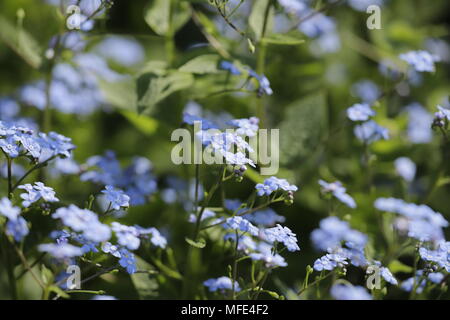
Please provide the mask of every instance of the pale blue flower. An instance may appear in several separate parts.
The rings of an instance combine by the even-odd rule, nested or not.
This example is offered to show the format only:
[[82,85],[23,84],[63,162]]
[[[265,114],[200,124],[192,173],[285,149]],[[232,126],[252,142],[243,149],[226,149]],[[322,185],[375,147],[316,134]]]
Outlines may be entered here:
[[52,187],[47,187],[41,182],[37,182],[33,185],[29,184],[21,185],[18,188],[26,191],[26,193],[22,193],[20,196],[23,200],[22,204],[24,207],[28,207],[32,204],[42,199],[46,202],[57,202],[60,200],[56,196],[55,192]]
[[143,61],[145,57],[145,53],[143,48],[141,44],[134,39],[126,37],[118,36],[109,36],[99,43],[94,49],[106,58],[110,59],[119,64],[126,66],[132,66]]
[[247,220],[239,216],[234,216],[236,217],[227,218],[225,222],[222,226],[226,229],[238,230],[243,232],[247,232],[256,237],[259,233],[259,229],[253,225]]
[[389,130],[379,125],[373,120],[368,121],[363,123],[359,125],[354,128],[354,132],[357,138],[361,141],[367,143],[371,143],[382,139],[386,140],[389,139]]
[[106,241],[110,239],[111,235],[111,231],[109,227],[101,223],[100,222],[97,215],[93,212],[87,209],[81,209],[74,205],[70,205],[69,207],[64,207],[57,209],[55,213],[51,216],[55,219],[61,219],[64,225],[69,227],[73,230],[77,232],[81,232],[86,240],[95,242],[97,243]]
[[322,187],[322,192],[326,193],[330,193],[340,201],[346,205],[351,208],[356,208],[356,203],[352,197],[346,193],[346,189],[339,180],[331,183],[327,183],[327,182],[323,180],[319,180],[319,183]]
[[41,252],[46,252],[48,253],[55,258],[61,260],[65,260],[71,258],[72,258],[83,255],[83,252],[81,248],[66,243],[63,243],[59,244],[42,244],[38,246],[38,250]]
[[[212,292],[228,290],[232,290],[233,284],[232,280],[228,277],[222,277],[209,279],[203,282],[204,286],[208,287],[209,291]],[[234,291],[239,292],[241,289],[238,283],[236,281],[234,285],[236,290]]]
[[343,284],[335,284],[331,289],[331,295],[334,299],[339,300],[372,300],[372,296],[366,291],[366,289],[360,286],[355,286]]
[[284,223],[286,219],[282,216],[278,215],[275,211],[270,208],[267,208],[242,216],[251,222],[257,225],[268,227],[273,226],[277,223]]
[[123,208],[127,208],[129,207],[129,203],[130,197],[123,192],[122,190],[114,188],[113,186],[109,185],[108,184],[102,192],[106,197],[107,201],[109,201],[111,208],[115,210],[119,210]]
[[276,243],[275,242],[284,244],[288,250],[292,252],[301,250],[300,249],[297,243],[298,242],[297,237],[288,227],[282,227],[281,225],[277,224],[275,227],[266,229],[264,231],[264,239],[272,243]]
[[135,250],[139,248],[141,242],[139,236],[140,238],[140,232],[136,227],[123,225],[117,222],[112,222],[111,228],[115,233],[117,237],[119,244],[131,250]]
[[397,174],[401,177],[406,181],[411,183],[414,179],[416,172],[416,166],[414,162],[410,159],[406,157],[400,157],[395,160],[394,163]]
[[362,101],[366,103],[371,104],[374,102],[381,96],[381,92],[379,88],[373,81],[369,80],[365,79],[367,80],[362,80],[352,85],[352,93],[356,96],[362,99]]
[[259,119],[255,117],[252,117],[248,119],[244,118],[245,119],[234,119],[230,121],[229,120],[229,124],[238,128],[236,131],[237,134],[243,136],[247,137],[252,137],[256,135],[257,134]]
[[422,50],[416,51],[411,51],[399,55],[399,58],[405,61],[417,71],[420,72],[435,72],[435,67],[434,62],[439,61],[438,57],[429,53],[429,52]]
[[15,241],[19,242],[27,235],[28,235],[29,231],[26,220],[25,219],[21,217],[17,217],[17,218],[13,220],[9,220],[6,225],[6,233],[11,236],[15,239]]
[[119,264],[124,268],[125,268],[128,273],[131,274],[135,273],[137,270],[136,259],[133,253],[129,252],[126,248],[121,248],[120,251],[120,255]]
[[8,198],[5,197],[0,200],[0,214],[4,216],[10,220],[16,220],[18,217],[20,213],[20,208],[14,206]]
[[242,74],[240,70],[232,63],[228,61],[221,61],[221,62],[219,67],[223,70],[230,72],[233,75],[240,75]]
[[348,0],[348,4],[354,9],[358,11],[365,12],[367,11],[367,8],[371,5],[375,5],[380,7],[383,5],[384,1],[385,0]]
[[413,143],[427,143],[431,141],[433,136],[432,130],[431,126],[433,122],[433,116],[422,106],[418,103],[413,103],[406,107],[406,111],[408,114],[408,124],[407,131],[408,139]]
[[277,191],[280,190],[287,192],[294,192],[298,190],[297,186],[293,185],[290,185],[287,180],[274,177],[266,178],[263,184],[259,183],[255,187],[257,191],[258,196],[264,196],[264,195],[268,196]]
[[280,255],[276,253],[272,252],[272,246],[266,243],[262,242],[257,245],[256,252],[254,252],[249,254],[250,258],[255,261],[263,261],[264,265],[268,268],[282,267],[286,267],[288,265],[287,264],[284,258]]
[[347,116],[350,120],[355,121],[365,121],[369,119],[370,117],[375,115],[375,112],[371,109],[369,105],[365,103],[361,104],[355,104],[347,109]]

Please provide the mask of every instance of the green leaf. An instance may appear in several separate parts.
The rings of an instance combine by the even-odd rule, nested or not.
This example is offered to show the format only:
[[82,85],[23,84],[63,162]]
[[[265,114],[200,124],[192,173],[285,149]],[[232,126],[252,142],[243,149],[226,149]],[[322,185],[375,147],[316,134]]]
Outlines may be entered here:
[[0,15],[0,39],[4,42],[14,51],[21,57],[31,66],[37,69],[42,64],[41,50],[37,41],[26,31],[22,28],[16,26],[7,20],[4,16]]
[[175,33],[178,30],[190,19],[190,8],[188,3],[183,1],[159,0],[154,0],[146,11],[144,18],[146,22],[152,29],[155,33],[161,36],[168,36]]
[[413,271],[413,268],[409,266],[404,264],[401,262],[397,260],[395,260],[389,264],[388,267],[391,272],[395,274],[396,273],[401,272],[405,273],[409,273]]
[[138,114],[132,111],[121,111],[121,114],[130,122],[140,131],[146,135],[150,136],[152,135],[157,131],[158,127],[158,121],[148,116],[142,114]]
[[102,79],[98,79],[99,87],[108,103],[115,107],[126,110],[136,110],[137,101],[136,86],[135,81],[128,81],[108,82]]
[[326,99],[324,93],[316,93],[296,101],[288,106],[284,116],[284,120],[280,124],[280,159],[283,164],[293,164],[308,158],[316,150],[319,145],[327,127],[327,116]]
[[[252,11],[249,18],[249,25],[255,35],[256,40],[260,40],[261,38],[264,22],[265,14],[267,6],[271,0],[259,0],[254,2],[253,6]],[[267,34],[272,29],[273,21],[273,11],[274,13],[273,6],[271,6],[269,14],[266,29]]]
[[193,85],[194,79],[192,74],[174,71],[167,74],[168,75],[160,76],[149,73],[143,75],[139,77],[137,86],[138,90],[138,112],[152,113],[156,105],[175,92],[188,88]]
[[200,248],[201,249],[205,247],[206,246],[206,242],[202,239],[196,242],[195,241],[190,239],[186,237],[185,239],[188,244],[196,248]]
[[[130,275],[131,279],[140,299],[144,300],[149,299],[153,299],[158,296],[158,290],[159,286],[157,281],[154,276],[148,273],[135,273]],[[138,270],[149,270],[154,271],[154,268],[148,263],[141,258],[135,255],[136,259],[136,262]]]
[[206,54],[208,55],[203,55],[196,57],[189,61],[179,68],[179,71],[184,72],[199,74],[215,73],[219,72],[218,65],[221,58],[217,55],[213,54]]
[[41,274],[42,282],[45,284],[49,284],[53,283],[54,277],[52,272],[46,266],[42,264],[41,267]]
[[269,36],[267,36],[263,39],[261,40],[263,41],[270,44],[281,45],[297,45],[301,44],[305,42],[305,40],[298,37],[292,35],[280,34],[273,34]]

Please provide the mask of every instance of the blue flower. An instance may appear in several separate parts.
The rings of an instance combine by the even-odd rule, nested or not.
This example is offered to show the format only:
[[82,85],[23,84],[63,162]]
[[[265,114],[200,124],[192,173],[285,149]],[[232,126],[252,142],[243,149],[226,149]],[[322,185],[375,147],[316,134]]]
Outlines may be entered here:
[[238,230],[243,232],[247,232],[256,237],[259,233],[259,229],[253,225],[247,220],[239,216],[234,216],[236,217],[227,218],[225,222],[222,226],[226,229]]
[[134,157],[130,166],[122,169],[119,162],[116,157],[115,153],[111,151],[107,151],[104,156],[95,156],[88,159],[86,165],[90,168],[80,176],[81,181],[91,181],[95,183],[106,185],[110,185],[123,190],[130,198],[130,205],[141,205],[145,203],[148,197],[156,191],[157,185],[156,180],[152,172],[152,164],[148,159],[141,157]]
[[98,217],[95,213],[89,210],[85,209],[81,209],[74,205],[70,205],[69,207],[64,207],[57,209],[55,213],[51,216],[55,219],[61,219],[64,225],[69,227],[73,230],[78,232],[82,232],[85,239],[97,243],[107,241],[111,236],[111,231],[109,227],[99,222]]
[[[211,218],[216,216],[215,212],[212,211],[208,209],[205,209],[203,212],[201,219],[201,221],[204,221],[206,219]],[[190,214],[189,219],[188,221],[191,223],[196,223],[197,219],[197,216],[194,214]]]
[[252,137],[256,135],[257,134],[259,119],[255,117],[252,117],[248,119],[244,118],[245,119],[234,119],[230,121],[229,120],[229,124],[238,128],[236,131],[237,134],[243,136],[247,137]]
[[15,241],[19,242],[27,235],[28,235],[29,231],[26,220],[25,219],[21,217],[17,217],[17,218],[13,220],[9,220],[6,225],[6,233],[11,236],[15,239]]
[[230,72],[233,75],[240,75],[242,74],[240,70],[232,63],[228,61],[221,61],[221,62],[219,67],[223,70]]
[[4,216],[10,220],[14,220],[17,219],[20,213],[20,208],[13,206],[11,202],[8,198],[5,197],[0,200],[0,214]]
[[311,239],[315,247],[326,252],[329,249],[341,248],[343,241],[349,248],[361,250],[365,247],[368,239],[366,235],[356,230],[350,228],[348,223],[340,220],[339,218],[333,216],[323,219],[320,223],[320,228],[314,230],[311,234]]
[[257,249],[256,247],[256,252],[250,253],[249,255],[252,260],[257,261],[263,261],[266,267],[269,268],[281,267],[285,267],[288,265],[287,264],[284,258],[280,255],[272,252],[272,246],[268,244],[261,242],[263,243],[259,243]]
[[[244,235],[238,235],[238,250],[243,251],[247,254],[251,251],[252,251],[256,250],[256,246],[257,246],[255,242],[251,237]],[[236,241],[236,234],[234,233],[229,233],[224,236],[224,240],[227,240]]]
[[271,89],[269,80],[268,79],[265,75],[260,75],[258,74],[254,71],[248,68],[249,76],[257,80],[258,84],[259,84],[258,91],[258,95],[260,95],[260,96],[264,94],[268,95],[272,95],[273,94],[273,90]]
[[120,258],[121,256],[120,252],[120,248],[118,246],[114,245],[109,242],[104,242],[106,243],[103,243],[101,248],[104,253],[108,253],[115,257]]
[[216,124],[209,120],[186,112],[184,112],[183,115],[183,122],[190,125],[194,125],[196,122],[201,125],[201,129],[203,130],[216,129],[218,128]]
[[346,205],[351,208],[356,208],[356,203],[352,197],[346,193],[346,188],[344,187],[343,186],[341,182],[337,181],[331,183],[327,183],[327,182],[323,180],[319,180],[319,183],[322,187],[322,192],[325,193],[332,193],[334,197],[335,197],[340,201]]
[[349,6],[353,8],[355,10],[363,12],[366,12],[368,7],[371,5],[375,5],[380,7],[383,5],[384,1],[385,0],[348,0],[348,2]]
[[52,187],[47,187],[41,182],[37,182],[33,185],[29,184],[22,185],[17,188],[26,190],[26,193],[22,193],[20,197],[23,199],[22,205],[26,208],[32,204],[38,201],[42,198],[46,202],[57,202],[60,200],[55,196],[56,194]]
[[[222,291],[227,290],[232,290],[233,284],[232,280],[228,277],[223,276],[215,279],[213,278],[204,281],[204,286],[208,287],[210,292]],[[241,290],[240,286],[236,281],[235,283],[235,291],[238,292]]]
[[72,258],[83,255],[83,252],[81,248],[66,243],[63,243],[59,244],[42,244],[38,246],[38,250],[41,252],[46,252],[53,256],[55,258],[59,260],[65,260],[71,258]]
[[264,239],[272,243],[276,243],[275,242],[284,244],[289,251],[299,251],[300,249],[297,243],[298,242],[297,237],[288,227],[282,227],[281,225],[277,224],[275,227],[264,230]]
[[416,51],[411,51],[399,55],[399,58],[405,61],[417,71],[420,72],[435,72],[435,67],[434,62],[439,61],[438,57],[429,53],[429,52],[422,50]]
[[263,184],[259,183],[255,187],[257,191],[258,196],[262,196],[264,195],[268,196],[277,191],[280,190],[287,192],[294,192],[298,190],[297,186],[293,185],[290,185],[287,180],[274,177],[266,178]]
[[352,106],[347,109],[347,115],[350,120],[355,121],[365,121],[369,119],[370,117],[375,115],[375,112],[371,109],[369,105],[365,103],[361,104],[356,104]]
[[408,114],[408,130],[407,128],[408,139],[413,143],[426,143],[430,142],[433,137],[433,132],[431,128],[431,124],[433,123],[433,116],[423,107],[418,103],[413,103],[406,107],[406,111]]
[[426,248],[427,247],[421,247],[419,250],[420,255],[423,260],[437,264],[440,268],[444,268],[448,272],[450,272],[450,242],[441,241],[437,243],[437,247],[435,250]]
[[414,162],[410,159],[406,157],[401,157],[396,159],[394,163],[397,174],[401,177],[406,181],[411,183],[414,179],[416,172],[416,166]]
[[427,276],[423,277],[423,270],[418,270],[415,276],[409,278],[402,282],[400,288],[406,291],[410,292],[412,291],[414,286],[416,286],[416,293],[418,294],[422,293],[426,285],[428,280],[429,280],[434,283],[437,284],[441,283],[444,277],[444,274],[437,272],[433,272],[428,274]]
[[313,266],[314,270],[319,271],[327,270],[330,271],[336,268],[342,268],[348,264],[347,259],[349,258],[347,250],[341,249],[343,248],[339,248],[332,251],[330,249],[329,253],[321,257],[315,261]]
[[[315,38],[328,33],[335,31],[336,27],[336,24],[333,18],[331,18],[323,14],[318,12],[314,12],[314,11],[310,9],[308,10],[311,15],[311,18],[305,21],[299,25],[298,29],[310,38]],[[305,12],[306,15],[309,14]]]
[[259,210],[258,211],[242,216],[251,222],[257,225],[269,227],[269,226],[273,226],[277,223],[282,223],[286,221],[285,217],[279,215],[273,210],[269,208],[265,208],[267,209]]
[[108,36],[93,49],[95,50],[105,57],[115,61],[115,62],[125,66],[132,66],[143,61],[145,57],[145,53],[143,48],[139,42],[134,39],[120,36]]
[[379,125],[373,120],[368,121],[363,123],[359,125],[354,128],[354,132],[357,138],[361,141],[367,143],[371,143],[383,139],[385,140],[389,139],[389,130]]
[[339,300],[372,300],[372,296],[366,291],[366,289],[360,286],[356,286],[341,284],[335,284],[331,289],[331,295],[334,299]]
[[147,229],[137,226],[136,227],[140,236],[145,236],[150,235],[150,241],[154,246],[159,247],[164,249],[167,245],[167,239],[163,236],[161,234],[156,228],[147,228]]
[[120,252],[119,264],[124,268],[125,268],[128,273],[131,274],[135,273],[137,270],[136,259],[133,253],[129,252],[126,248],[121,248],[119,252]]
[[395,221],[394,225],[399,232],[407,234],[407,235],[420,241],[437,241],[444,240],[444,236],[442,228],[448,226],[448,221],[438,212],[436,212],[427,205],[417,205],[412,203],[408,203],[400,199],[390,198],[378,198],[374,203],[375,208],[381,211],[384,211],[396,213],[402,216]]
[[111,208],[115,210],[119,210],[122,208],[127,208],[129,207],[129,203],[130,197],[123,192],[122,190],[114,188],[113,186],[109,185],[108,184],[102,192],[102,193],[106,195],[106,199],[110,202]]
[[379,88],[375,83],[369,80],[363,80],[353,84],[352,89],[352,93],[360,98],[366,103],[371,104],[377,100],[381,95],[380,89]]
[[117,222],[112,222],[111,226],[117,237],[118,241],[119,244],[131,250],[135,250],[139,248],[141,242],[139,236],[140,236],[140,232],[139,231],[136,227],[123,225]]

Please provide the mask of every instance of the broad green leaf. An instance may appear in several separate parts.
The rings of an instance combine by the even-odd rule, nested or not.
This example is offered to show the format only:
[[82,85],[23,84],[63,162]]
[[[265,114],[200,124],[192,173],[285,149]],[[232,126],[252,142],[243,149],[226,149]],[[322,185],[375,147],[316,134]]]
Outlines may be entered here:
[[140,76],[138,80],[138,111],[141,112],[152,113],[156,105],[175,92],[188,88],[193,85],[194,79],[192,75],[193,74],[174,71],[162,76],[155,75],[150,73]]
[[327,127],[327,116],[326,99],[323,93],[316,93],[296,101],[287,107],[285,112],[284,119],[280,124],[280,160],[285,164],[293,164],[311,156],[312,153],[316,150],[319,145]]
[[150,136],[154,134],[157,131],[158,127],[158,121],[148,116],[131,111],[121,111],[121,114],[138,129],[143,133]]
[[190,8],[188,3],[183,1],[159,0],[154,0],[146,11],[144,19],[156,34],[163,36],[167,36],[173,34],[183,26],[190,18]]
[[[267,6],[270,5],[271,0],[259,0],[254,2],[253,6],[252,11],[249,18],[249,25],[255,35],[256,40],[260,40],[261,38]],[[273,7],[269,10],[268,20],[266,23],[266,33],[270,33],[273,23]]]
[[[140,298],[140,299],[144,300],[149,299],[153,299],[158,296],[158,290],[159,286],[157,281],[154,276],[149,273],[135,273],[130,275],[131,279],[136,290]],[[154,271],[154,268],[148,263],[141,258],[136,255],[136,262],[138,270],[145,270]]]
[[41,50],[36,40],[26,31],[16,26],[10,22],[4,17],[0,14],[0,39],[4,42],[14,51],[21,57],[31,66],[37,69],[42,64]]
[[391,262],[388,267],[391,272],[395,274],[396,273],[401,272],[405,273],[409,273],[413,271],[413,268],[410,266],[406,265],[401,262],[397,260],[395,260]]
[[203,55],[196,57],[189,61],[179,68],[179,71],[197,74],[215,73],[219,71],[218,68],[218,64],[221,58],[217,55],[213,54],[206,54],[208,55]]
[[135,81],[113,82],[109,82],[99,79],[99,86],[107,102],[115,107],[126,110],[136,110],[137,101],[136,86]]
[[186,242],[190,245],[194,247],[202,249],[203,248],[206,246],[206,242],[203,240],[202,239],[196,242],[195,241],[188,238],[185,238]]
[[270,44],[281,45],[298,45],[304,43],[305,41],[299,37],[293,36],[294,35],[278,34],[272,34],[272,35],[264,37],[263,41]]

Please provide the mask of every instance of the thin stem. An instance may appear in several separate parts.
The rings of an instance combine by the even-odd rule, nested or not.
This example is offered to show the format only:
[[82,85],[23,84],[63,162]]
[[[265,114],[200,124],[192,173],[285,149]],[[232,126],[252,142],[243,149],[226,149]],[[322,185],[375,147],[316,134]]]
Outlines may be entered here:
[[198,240],[198,236],[200,231],[200,226],[202,217],[205,210],[215,192],[221,184],[226,167],[224,166],[223,170],[219,177],[218,181],[213,185],[209,191],[204,203],[197,217],[193,240],[196,241]]
[[328,274],[323,277],[321,277],[318,279],[317,279],[308,285],[307,285],[298,292],[297,295],[299,296],[304,293],[307,289],[314,286],[319,283],[323,280],[336,273],[335,269],[334,271],[329,272]]
[[7,238],[10,243],[11,246],[13,247],[20,259],[22,264],[29,273],[30,271],[30,273],[33,278],[44,291],[46,287],[44,284],[40,279],[34,272],[31,268],[26,259],[23,253],[17,246],[17,245],[8,238]]
[[339,0],[333,3],[330,3],[316,10],[315,10],[308,15],[301,19],[292,27],[291,27],[289,31],[292,31],[298,28],[301,24],[310,19],[323,12],[327,11],[327,10],[332,8],[332,7],[336,6],[344,1],[345,0]]
[[36,170],[37,170],[46,166],[49,162],[57,157],[57,155],[53,156],[41,163],[36,164],[36,165],[27,171],[16,183],[12,188],[11,191],[12,192],[19,186],[26,177]]
[[11,199],[12,195],[12,159],[9,157],[7,157],[7,170],[8,188],[8,198]]
[[[233,215],[236,216],[241,216],[252,213],[256,211],[260,210],[270,205],[271,204],[278,202],[283,201],[282,199],[276,199],[274,200],[269,202],[251,209],[245,211],[238,214]],[[225,222],[225,218],[224,220],[218,222],[204,227],[200,229],[203,230],[208,229],[215,226],[223,224]]]
[[238,252],[239,238],[239,234],[237,229],[235,234],[236,236],[236,244],[234,250],[234,255],[233,270],[232,289],[232,300],[236,300],[236,296],[235,285],[237,278],[237,274],[238,256]]

